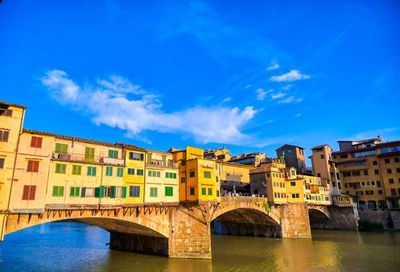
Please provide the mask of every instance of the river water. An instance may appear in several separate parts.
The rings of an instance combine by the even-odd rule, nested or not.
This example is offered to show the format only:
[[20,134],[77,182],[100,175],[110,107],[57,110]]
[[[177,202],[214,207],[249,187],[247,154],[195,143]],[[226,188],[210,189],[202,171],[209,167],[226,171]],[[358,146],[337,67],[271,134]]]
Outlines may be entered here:
[[72,222],[59,222],[40,225],[7,235],[4,242],[0,244],[0,271],[110,271],[114,272],[125,271],[162,271],[187,272],[194,271],[198,272],[217,271],[400,271],[400,233],[364,233],[337,231],[313,231],[313,238],[308,240],[297,240],[251,237],[245,237],[212,235],[213,260],[185,260],[110,250],[107,245],[109,238],[108,232],[96,227],[85,224]]

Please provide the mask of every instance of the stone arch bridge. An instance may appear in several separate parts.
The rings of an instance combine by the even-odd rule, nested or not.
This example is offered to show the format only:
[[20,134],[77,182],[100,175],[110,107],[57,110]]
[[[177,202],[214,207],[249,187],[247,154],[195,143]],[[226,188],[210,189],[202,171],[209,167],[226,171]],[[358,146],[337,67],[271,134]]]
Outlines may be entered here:
[[51,222],[74,219],[100,227],[110,232],[110,248],[115,249],[165,255],[172,257],[185,258],[211,258],[211,223],[215,221],[215,229],[217,233],[227,234],[291,238],[311,238],[310,222],[307,204],[303,203],[282,205],[269,207],[266,198],[238,197],[222,197],[220,203],[205,202],[184,204],[172,206],[150,206],[122,207],[106,209],[53,210],[47,209],[41,214],[19,213],[15,214],[11,213],[7,215],[5,235],[35,225]]

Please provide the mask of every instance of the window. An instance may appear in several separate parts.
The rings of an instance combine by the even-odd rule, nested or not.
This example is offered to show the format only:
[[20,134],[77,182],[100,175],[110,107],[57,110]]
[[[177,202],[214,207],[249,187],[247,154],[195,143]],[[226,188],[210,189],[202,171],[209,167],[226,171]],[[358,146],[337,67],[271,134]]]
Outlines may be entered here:
[[377,176],[379,174],[379,170],[377,169],[375,169],[374,172]]
[[160,177],[160,171],[150,171],[149,169],[148,174],[148,176],[153,177]]
[[384,153],[388,153],[389,152],[388,148],[382,148],[384,149],[380,149],[380,153],[383,154]]
[[56,143],[55,152],[56,153],[60,154],[64,154],[67,153],[68,149],[68,145],[66,144]]
[[81,165],[73,165],[72,174],[75,175],[81,175],[81,171],[82,167]]
[[400,158],[396,157],[398,158],[394,158],[394,162],[396,163],[400,162]]
[[0,141],[3,142],[7,142],[8,140],[9,135],[9,131],[7,130],[0,130]]
[[129,186],[129,197],[139,197],[140,195],[140,186]]
[[158,188],[154,187],[151,187],[150,190],[150,197],[157,197],[158,192]]
[[37,174],[39,167],[39,161],[32,160],[28,160],[27,171],[28,172],[36,172]]
[[132,160],[136,160],[143,161],[144,159],[144,154],[137,153],[133,152],[129,152],[129,159]]
[[296,198],[296,195],[294,194],[292,194],[292,198]]
[[353,171],[352,174],[354,176],[360,176],[360,171]]
[[[128,168],[127,170],[127,174],[130,175],[134,175],[135,173],[135,169],[133,168]],[[150,170],[149,172],[151,172]]]
[[194,187],[190,187],[190,195],[195,195],[195,188]]
[[321,159],[324,159],[324,154],[321,154]]
[[[114,191],[114,194],[115,194],[115,186],[102,186],[104,188],[104,197],[110,198],[110,197],[115,197],[115,195],[113,195],[113,191]],[[114,190],[113,190],[114,187]]]
[[388,182],[389,180],[389,184],[394,184],[394,179],[393,178],[389,178]]
[[202,190],[202,195],[206,195],[206,188],[203,187]]
[[0,158],[0,169],[4,169],[4,165],[5,159],[4,158]]
[[88,166],[87,171],[87,176],[96,176],[96,167],[90,166]]
[[63,197],[64,195],[64,186],[53,186],[53,190],[52,195],[54,197]]
[[375,186],[375,182],[373,181],[371,181],[371,185],[374,186]]
[[389,174],[393,173],[392,172],[392,171],[389,167],[387,170],[388,175]]
[[14,110],[8,109],[1,109],[0,115],[2,116],[11,117],[12,117],[13,111]]
[[174,173],[166,172],[165,175],[166,173],[166,178],[171,178],[176,179],[176,173]]
[[392,196],[396,196],[397,194],[396,195],[396,190],[395,189],[391,189],[391,194]]
[[368,170],[364,170],[364,175],[368,175]]
[[193,171],[190,172],[190,177],[195,177],[195,172]]
[[221,191],[217,190],[217,197],[220,197],[220,192]]
[[366,195],[373,195],[374,193],[374,191],[372,190],[368,190],[364,193],[366,193]]
[[378,190],[378,194],[383,194],[383,190]]
[[377,187],[381,187],[381,181],[376,181]]
[[64,164],[56,163],[56,166],[55,173],[65,174],[66,172],[66,164]]
[[111,158],[118,159],[118,151],[116,150],[112,150],[110,149],[108,153],[108,157]]
[[355,153],[352,153],[351,156],[353,158],[355,158]]
[[296,186],[296,182],[291,182],[291,186]]
[[79,197],[80,189],[80,187],[70,187],[70,197]]
[[85,149],[85,161],[94,162],[95,148],[87,147]]
[[373,161],[373,165],[377,165],[377,161]]
[[106,168],[106,176],[112,176],[113,168],[114,167],[108,166]]
[[93,188],[82,188],[83,192],[82,190],[82,196],[87,197],[93,197],[94,195],[95,189]]
[[400,168],[396,168],[396,172],[399,173],[400,173]]
[[42,139],[44,138],[40,137],[32,136],[31,141],[31,147],[40,148],[42,147]]
[[390,163],[390,159],[388,158],[386,159],[385,160],[385,164],[389,164]]
[[24,185],[23,192],[22,200],[34,200],[35,198],[36,186],[34,185]]
[[208,188],[208,195],[212,195],[213,193],[212,192],[212,188]]
[[185,178],[183,177],[181,177],[181,183],[185,183]]
[[136,172],[137,175],[142,176],[143,176],[144,172],[144,170],[142,169],[137,169]]
[[296,171],[295,170],[291,170],[291,175],[294,176],[296,175]]
[[204,171],[204,178],[211,178],[211,172],[209,171]]
[[119,177],[123,177],[123,170],[125,169],[121,168],[117,168],[117,176]]
[[173,196],[173,187],[166,186],[165,189],[165,196]]
[[317,173],[317,177],[321,177],[321,174],[319,173]]

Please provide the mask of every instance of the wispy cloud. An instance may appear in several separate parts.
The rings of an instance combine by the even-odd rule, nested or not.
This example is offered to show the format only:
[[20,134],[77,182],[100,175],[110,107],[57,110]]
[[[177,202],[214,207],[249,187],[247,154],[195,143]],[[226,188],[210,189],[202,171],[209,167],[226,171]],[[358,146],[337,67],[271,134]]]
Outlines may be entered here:
[[287,94],[280,92],[279,93],[273,94],[271,94],[271,98],[274,99],[282,98],[283,97],[287,95]]
[[310,76],[305,74],[301,74],[298,70],[289,70],[291,71],[287,73],[279,76],[271,76],[270,79],[271,81],[282,82],[287,82],[310,78]]
[[272,61],[269,67],[265,68],[268,70],[274,70],[279,68],[280,67],[278,63],[276,61]]
[[291,96],[287,98],[278,102],[279,104],[283,104],[296,103],[302,102],[303,99],[301,98],[296,99],[294,96]]
[[83,111],[92,116],[92,121],[98,125],[102,124],[119,128],[126,131],[128,136],[139,138],[144,131],[151,131],[175,133],[194,138],[195,142],[204,143],[212,142],[236,144],[240,141],[250,141],[249,136],[241,132],[242,128],[258,113],[253,107],[249,106],[242,110],[237,107],[210,106],[212,107],[196,106],[179,111],[169,113],[162,111],[162,104],[156,95],[150,93],[136,85],[131,84],[130,80],[117,76],[113,76],[108,79],[99,79],[93,87],[88,81],[80,86],[68,77],[64,71],[51,70],[40,80],[48,89],[51,96],[60,103],[78,111]]
[[267,91],[265,91],[261,88],[260,88],[256,90],[257,96],[257,100],[262,101],[264,100],[267,94],[273,92],[273,90],[271,89]]
[[226,97],[225,100],[224,98],[222,102],[228,102],[232,100],[232,98],[230,97]]
[[301,114],[303,113],[298,113],[294,116],[297,118],[303,115]]
[[288,91],[292,86],[292,84],[287,85],[280,88],[283,90]]

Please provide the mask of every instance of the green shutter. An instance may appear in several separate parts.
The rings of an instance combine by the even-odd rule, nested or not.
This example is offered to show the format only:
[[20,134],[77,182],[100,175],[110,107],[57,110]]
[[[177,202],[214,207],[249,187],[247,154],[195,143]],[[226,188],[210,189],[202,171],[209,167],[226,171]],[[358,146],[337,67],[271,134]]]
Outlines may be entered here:
[[59,196],[64,196],[64,186],[59,186]]
[[202,195],[206,195],[206,188],[202,188]]
[[85,197],[86,188],[84,187],[82,187],[81,192],[81,197]]
[[166,155],[162,155],[162,158],[163,166],[166,166]]
[[111,195],[110,196],[111,198],[115,198],[116,196],[116,186],[111,186]]
[[173,173],[173,177],[175,180],[177,176],[176,173]]
[[208,195],[212,195],[212,188],[208,188]]
[[111,166],[107,166],[109,167],[106,167],[106,176],[112,176],[112,172],[113,168]]
[[105,186],[101,186],[100,189],[100,198],[103,198],[105,194]]
[[94,160],[94,158],[95,148],[86,147],[85,150],[85,161],[93,162]]
[[125,188],[124,186],[122,189],[122,198],[126,198],[127,190],[126,186]]
[[56,144],[55,149],[55,153],[61,153],[61,144],[57,143]]
[[113,158],[113,150],[109,150],[108,155],[109,158]]
[[157,171],[157,177],[160,177],[160,171]]
[[74,191],[75,188],[74,187],[70,187],[70,196],[74,196],[75,190]]
[[173,196],[173,188],[171,187],[165,187],[165,196]]
[[151,164],[151,160],[152,158],[151,153],[148,153],[146,157],[147,159],[147,164]]
[[119,177],[123,177],[123,168],[118,168],[117,171],[117,176]]
[[54,197],[58,196],[58,190],[57,186],[53,186],[52,196]]
[[56,166],[55,173],[60,173],[60,165],[62,165],[57,163]]
[[95,197],[100,197],[100,189],[101,188],[97,187],[95,189]]

